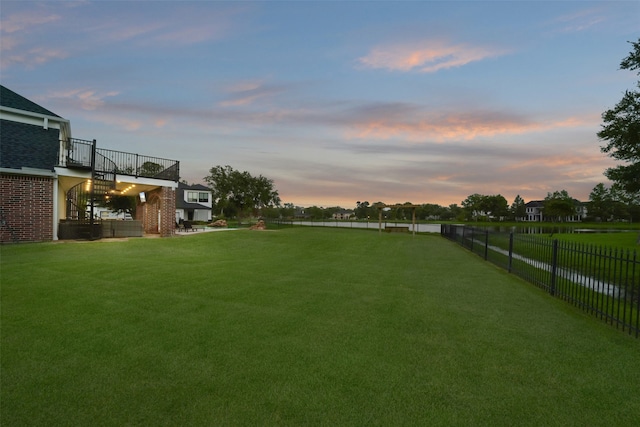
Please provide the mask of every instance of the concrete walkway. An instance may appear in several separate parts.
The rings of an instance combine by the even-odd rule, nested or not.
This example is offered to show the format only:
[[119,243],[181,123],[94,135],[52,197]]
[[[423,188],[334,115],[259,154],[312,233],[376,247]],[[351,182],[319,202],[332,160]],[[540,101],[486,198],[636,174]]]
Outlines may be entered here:
[[[615,297],[619,297],[623,291],[614,285],[592,277],[584,275],[569,269],[561,267],[556,267],[556,276],[592,290],[599,293]],[[513,252],[512,257],[534,267],[545,271],[551,273],[553,269],[552,265],[538,260],[531,259]],[[502,254],[508,257],[509,255],[508,251],[496,246],[488,245],[488,249]]]
[[183,231],[176,231],[175,234],[177,236],[183,236],[199,234],[211,232],[231,231],[236,230],[243,230],[240,228],[223,228],[203,227],[205,228],[200,228],[194,229],[187,231],[181,230]]

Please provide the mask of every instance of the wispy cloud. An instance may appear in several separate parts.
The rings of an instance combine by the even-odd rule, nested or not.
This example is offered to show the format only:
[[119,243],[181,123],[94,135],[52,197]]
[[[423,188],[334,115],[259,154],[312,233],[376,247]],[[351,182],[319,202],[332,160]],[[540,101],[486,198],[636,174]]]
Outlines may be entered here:
[[[22,10],[12,10],[3,6],[3,12],[0,16],[0,34],[2,38],[0,64],[3,70],[15,66],[22,66],[31,69],[51,61],[82,56],[88,53],[93,56],[98,51],[102,52],[111,49],[122,51],[139,48],[150,49],[155,52],[220,40],[235,29],[235,15],[244,11],[243,6],[218,8],[215,14],[202,14],[191,8],[182,8],[171,14],[162,13],[165,8],[171,8],[170,3],[155,5],[152,11],[141,3],[126,9],[107,2],[86,2],[60,3],[61,7],[46,2],[27,10],[16,3],[14,7]],[[65,6],[65,13],[52,12]],[[55,38],[49,36],[56,33]]]
[[374,106],[362,106],[355,109],[347,117],[348,137],[354,139],[372,140],[401,139],[408,142],[420,142],[429,141],[442,142],[456,140],[468,141],[478,138],[494,137],[498,135],[515,135],[564,128],[574,128],[591,125],[598,120],[597,116],[560,118],[551,120],[537,119],[513,112],[486,110],[477,110],[460,108],[455,111],[435,111],[420,105],[392,103],[387,104],[381,103]]
[[230,107],[245,106],[253,104],[259,99],[271,97],[285,91],[284,87],[280,85],[269,85],[259,81],[245,81],[239,82],[226,89],[226,91],[229,94],[227,98],[218,104],[222,107]]
[[158,42],[170,43],[178,45],[186,45],[195,44],[212,40],[218,39],[224,35],[226,25],[223,24],[202,23],[190,28],[169,28],[163,33],[154,38]]
[[365,67],[377,69],[387,69],[393,71],[414,71],[426,73],[433,73],[440,70],[458,67],[474,62],[489,58],[500,56],[506,53],[504,49],[482,46],[477,46],[466,44],[456,44],[434,40],[417,43],[384,45],[373,48],[368,54],[358,59],[359,63]]
[[600,11],[596,9],[586,9],[574,13],[560,16],[554,20],[553,25],[558,26],[557,32],[562,33],[573,33],[585,31],[601,23],[605,20]]
[[165,24],[161,22],[142,22],[134,24],[127,21],[117,20],[111,20],[98,23],[95,25],[88,25],[82,29],[89,37],[95,38],[100,42],[107,44],[112,43],[129,42],[138,38],[143,38],[151,36],[165,27]]
[[73,89],[65,91],[57,91],[49,93],[48,97],[55,99],[63,99],[70,100],[76,104],[80,109],[92,111],[102,107],[105,103],[105,98],[116,96],[119,92],[116,91],[100,92],[90,89]]
[[172,20],[159,20],[145,23],[141,23],[131,19],[121,19],[98,23],[97,25],[87,26],[83,29],[87,35],[106,45],[114,43],[134,43],[138,46],[162,46],[166,47],[173,46],[187,46],[221,38],[225,33],[227,23],[200,22],[195,16],[189,26],[178,27]]
[[15,49],[17,43],[14,45],[12,44],[8,52],[3,52],[3,58],[1,62],[3,69],[16,65],[22,65],[28,68],[32,68],[46,63],[50,61],[64,59],[68,57],[69,53],[61,49],[47,49],[38,47],[26,50],[27,51],[19,51],[19,49]]
[[32,47],[24,47],[24,41],[19,35],[27,30],[33,31],[51,23],[57,22],[61,19],[60,15],[55,14],[40,10],[30,10],[15,13],[3,14],[0,20],[0,36],[2,40],[0,47],[1,59],[0,63],[2,69],[6,69],[14,65],[22,65],[28,68],[32,68],[56,59],[63,59],[68,57],[68,53],[59,46],[53,47],[44,47],[40,44]]
[[9,34],[21,31],[29,28],[35,26],[57,21],[61,19],[61,15],[31,9],[28,11],[24,11],[8,15],[5,19],[0,20],[0,31],[4,34]]
[[[225,5],[221,7],[215,7],[213,14],[210,10],[204,13],[198,7],[186,7],[176,8],[169,3],[160,2],[154,6],[154,10],[150,12],[147,7],[133,9],[132,13],[125,15],[117,14],[116,18],[106,22],[102,20],[97,22],[98,33],[104,41],[120,42],[125,41],[133,43],[137,46],[166,48],[171,47],[182,47],[220,40],[234,32],[238,26],[238,16],[243,16],[248,7],[241,5]],[[171,13],[164,13],[169,9]]]

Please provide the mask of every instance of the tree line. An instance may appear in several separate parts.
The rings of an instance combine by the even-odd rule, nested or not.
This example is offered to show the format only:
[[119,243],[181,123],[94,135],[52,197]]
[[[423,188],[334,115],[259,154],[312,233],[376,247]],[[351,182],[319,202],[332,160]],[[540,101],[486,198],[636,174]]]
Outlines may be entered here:
[[[205,181],[217,184],[211,187],[214,194],[214,217],[260,217],[286,219],[327,220],[333,218],[335,214],[347,211],[351,215],[350,219],[377,221],[381,212],[383,220],[394,221],[412,220],[414,203],[393,204],[393,208],[385,208],[380,212],[379,207],[387,204],[383,202],[356,201],[355,207],[332,206],[326,207],[319,206],[301,207],[288,203],[281,203],[278,193],[273,187],[273,182],[261,176],[253,177],[246,172],[239,172],[228,166],[215,166]],[[587,207],[586,221],[636,221],[640,219],[640,200],[627,198],[627,193],[619,191],[616,186],[608,188],[600,182],[592,191],[587,202],[581,202],[570,196],[566,190],[550,192],[541,202],[541,211],[547,221],[563,222],[567,218],[577,215],[577,208],[583,204]],[[474,193],[463,200],[460,205],[452,204],[447,206],[431,203],[418,204],[415,210],[416,219],[422,221],[521,221],[527,219],[526,201],[518,194],[510,205],[503,195],[485,195]]]

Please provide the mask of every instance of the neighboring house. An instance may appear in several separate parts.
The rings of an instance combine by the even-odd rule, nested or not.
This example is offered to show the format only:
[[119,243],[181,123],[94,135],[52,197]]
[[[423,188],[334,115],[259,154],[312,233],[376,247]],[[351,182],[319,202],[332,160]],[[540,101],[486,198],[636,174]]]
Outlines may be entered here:
[[207,187],[201,184],[189,185],[179,182],[176,197],[176,221],[186,220],[193,221],[212,221],[212,211],[213,203],[211,190]]
[[[54,113],[3,86],[0,86],[0,242],[47,241],[63,238],[102,238],[105,224],[96,213],[100,202],[115,195],[137,196],[136,220],[141,231],[168,236],[174,233],[175,190],[179,176],[179,162],[170,160],[98,148],[95,140],[89,141],[72,138],[70,121]],[[116,236],[114,228],[109,228],[109,236]],[[136,225],[126,220],[128,227]]]
[[484,220],[490,219],[494,218],[487,213],[487,212],[479,210],[473,210],[471,214],[471,218],[474,220],[478,221],[479,220]]
[[576,221],[580,221],[584,220],[587,216],[588,212],[588,207],[587,209],[588,204],[574,199],[574,203],[576,211],[575,217]]
[[311,218],[311,216],[309,213],[308,214],[304,208],[296,206],[293,218],[297,220],[307,220]]
[[544,201],[531,201],[525,204],[525,213],[526,211],[525,221],[536,222],[541,222],[543,219],[543,215],[542,213],[544,205]]
[[355,214],[355,212],[351,210],[341,209],[340,210],[332,214],[332,219],[339,220],[348,220],[352,218]]
[[[534,222],[551,221],[551,219],[544,216],[544,200],[538,200],[536,201],[531,201],[525,204],[526,215],[523,219],[526,221]],[[581,222],[587,215],[587,209],[586,204],[575,199],[573,199],[575,210],[575,214],[564,218],[564,222]]]

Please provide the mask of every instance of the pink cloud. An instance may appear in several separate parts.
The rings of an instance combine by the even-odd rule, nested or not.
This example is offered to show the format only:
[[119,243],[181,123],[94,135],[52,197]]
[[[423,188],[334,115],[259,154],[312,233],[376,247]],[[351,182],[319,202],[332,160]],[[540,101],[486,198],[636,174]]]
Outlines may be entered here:
[[443,142],[453,140],[472,140],[479,137],[493,137],[499,135],[513,135],[567,128],[577,128],[585,126],[590,126],[599,121],[598,116],[572,117],[544,122],[535,122],[521,118],[515,115],[496,112],[436,113],[425,112],[420,114],[413,113],[402,117],[395,117],[391,114],[362,119],[351,123],[347,136],[353,139],[382,139],[401,138],[410,142],[418,142],[428,140],[438,142]]
[[596,9],[585,9],[587,10],[582,10],[575,13],[561,16],[555,19],[555,23],[558,23],[562,27],[558,29],[558,32],[571,33],[584,31],[599,24],[605,20],[600,14],[600,11]]
[[71,100],[72,101],[83,110],[90,110],[90,111],[98,109],[105,104],[105,98],[115,96],[120,93],[116,91],[112,91],[101,93],[96,92],[98,91],[87,89],[70,89],[72,90],[54,92],[50,93],[49,97],[54,98]]
[[257,100],[274,96],[284,91],[283,87],[271,85],[265,85],[261,82],[253,81],[246,81],[244,82],[239,82],[228,88],[227,91],[229,95],[227,99],[219,103],[220,106],[225,107],[244,106],[254,104]]
[[[32,68],[50,61],[67,58],[70,55],[66,51],[59,49],[54,49],[34,48],[24,52],[16,53],[3,52],[2,67],[4,69],[14,65],[20,64],[25,66],[28,68]],[[16,49],[12,49],[18,45],[16,44],[11,44],[11,50],[18,50]]]
[[395,71],[415,71],[427,73],[432,73],[444,69],[459,67],[473,62],[502,55],[506,52],[501,49],[478,46],[472,46],[464,44],[450,44],[439,41],[427,41],[419,44],[403,45],[388,45],[374,48],[369,54],[358,59],[359,63],[367,67],[376,69],[380,68]]

